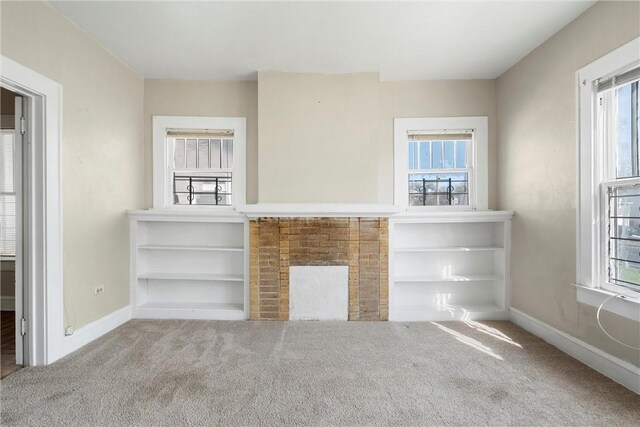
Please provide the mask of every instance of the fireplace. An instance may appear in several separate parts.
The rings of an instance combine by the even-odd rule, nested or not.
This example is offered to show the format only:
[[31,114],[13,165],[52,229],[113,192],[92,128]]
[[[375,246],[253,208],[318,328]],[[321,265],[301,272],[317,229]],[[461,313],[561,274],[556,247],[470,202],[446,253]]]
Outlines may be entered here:
[[[314,318],[313,309],[320,319],[336,318],[341,307],[309,308],[294,305],[294,310],[305,308],[300,312],[291,313],[291,293],[301,291],[303,304],[309,303],[308,298],[314,294],[321,296],[316,303],[335,305],[343,305],[340,293],[346,291],[348,295],[342,295],[348,302],[347,319],[352,320],[388,320],[388,218],[327,217],[309,218],[303,217],[268,217],[250,219],[250,319],[255,320],[287,320],[295,318]],[[331,281],[322,269],[310,269],[300,270],[296,267],[343,267],[342,271],[347,273],[347,286],[340,289],[338,270],[331,270],[337,275]],[[294,286],[299,286],[297,280],[302,278],[302,288],[292,290],[291,276],[293,270],[296,274]]]

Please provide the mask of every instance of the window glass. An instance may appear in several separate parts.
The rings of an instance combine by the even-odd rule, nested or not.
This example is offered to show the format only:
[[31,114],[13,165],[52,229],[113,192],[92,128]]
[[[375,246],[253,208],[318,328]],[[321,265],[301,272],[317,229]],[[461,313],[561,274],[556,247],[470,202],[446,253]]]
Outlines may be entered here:
[[461,140],[463,141],[456,141],[456,168],[467,168],[467,152],[466,154],[467,141]]
[[185,168],[185,139],[176,139],[174,145],[174,168]]
[[233,164],[233,145],[231,139],[224,139],[222,158],[222,168],[232,168]]
[[197,139],[186,139],[186,168],[190,169],[191,168],[197,168]]
[[409,141],[408,148],[409,169],[418,169],[417,163],[418,161],[418,156],[417,152],[418,146],[418,142],[414,141]]
[[454,162],[454,141],[445,141],[443,142],[444,146],[444,168],[453,168],[455,167]]
[[419,169],[430,169],[431,167],[430,152],[430,142],[426,141],[422,141],[421,143],[420,141],[420,164]]
[[[631,115],[632,111],[631,102],[631,83],[615,90],[615,100],[616,108],[615,121],[617,153],[617,177],[620,178],[634,176],[633,166],[634,166],[632,151],[631,134],[631,126],[633,122]],[[635,163],[637,168],[637,160]]]
[[468,173],[438,173],[416,174],[409,174],[409,204],[412,206],[435,206],[458,205],[469,205],[469,198]]
[[233,169],[233,138],[202,138],[176,137],[174,141],[173,166],[173,205],[231,205],[232,176],[230,172],[219,169]]
[[442,154],[442,142],[440,141],[434,141],[431,143],[432,147],[432,167],[435,169],[439,169],[443,167]]

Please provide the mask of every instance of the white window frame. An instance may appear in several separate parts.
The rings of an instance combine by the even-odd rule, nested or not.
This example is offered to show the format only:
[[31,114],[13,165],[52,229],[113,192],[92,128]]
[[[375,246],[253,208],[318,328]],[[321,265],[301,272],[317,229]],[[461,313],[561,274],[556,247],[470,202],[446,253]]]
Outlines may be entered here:
[[[185,116],[152,116],[153,145],[153,208],[158,209],[200,210],[204,209],[228,211],[245,205],[246,201],[246,117],[207,117]],[[175,129],[204,130],[209,129],[232,130],[234,134],[233,139],[232,195],[231,206],[185,205],[173,205],[172,200],[172,181],[170,166],[170,160],[173,155],[170,151],[167,141],[167,129]]]
[[[402,210],[413,211],[424,211],[461,210],[465,211],[474,210],[488,210],[488,116],[472,116],[469,117],[400,118],[394,119],[394,204]],[[464,130],[473,130],[474,134],[468,156],[469,162],[468,166],[471,170],[469,177],[469,205],[421,206],[409,206],[408,184],[408,133],[417,131],[428,133],[454,131],[461,131]],[[450,172],[456,172],[453,168]]]
[[[623,69],[640,64],[640,38],[637,38],[593,62],[577,71],[577,111],[578,137],[577,141],[578,155],[578,195],[579,205],[577,211],[577,269],[576,274],[577,298],[579,302],[598,307],[608,298],[616,294],[628,296],[630,299],[613,298],[603,309],[637,321],[639,316],[640,304],[636,300],[639,293],[627,288],[606,283],[606,228],[603,223],[607,218],[606,186],[613,184],[610,179],[611,171],[615,167],[611,153],[612,148],[600,143],[603,138],[596,133],[603,128],[598,126],[597,90],[594,84],[595,80],[616,74]],[[632,179],[625,182],[638,180]]]

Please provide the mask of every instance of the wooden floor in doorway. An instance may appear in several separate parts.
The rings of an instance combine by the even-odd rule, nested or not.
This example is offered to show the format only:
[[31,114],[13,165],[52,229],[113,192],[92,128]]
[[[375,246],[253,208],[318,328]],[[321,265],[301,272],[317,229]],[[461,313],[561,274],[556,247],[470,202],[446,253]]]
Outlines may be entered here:
[[0,378],[3,378],[12,373],[22,368],[22,366],[15,364],[15,311],[0,311]]

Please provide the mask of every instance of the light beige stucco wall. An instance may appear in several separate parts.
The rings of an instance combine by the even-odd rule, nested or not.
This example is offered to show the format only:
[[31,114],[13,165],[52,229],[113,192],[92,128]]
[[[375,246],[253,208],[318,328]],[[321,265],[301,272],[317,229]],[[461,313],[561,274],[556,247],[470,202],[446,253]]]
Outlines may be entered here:
[[247,203],[256,203],[258,199],[258,163],[257,152],[258,122],[257,81],[220,81],[145,79],[144,87],[145,167],[145,207],[152,207],[152,169],[153,165],[152,150],[152,115],[159,115],[200,116],[219,117],[247,117]]
[[379,82],[377,73],[361,73],[332,75],[268,72],[259,74],[259,174],[260,202],[361,203],[393,203],[393,119],[402,117],[489,116],[489,207],[495,207],[496,115],[495,80]]
[[[599,2],[502,75],[497,81],[499,140],[498,161],[498,206],[502,209],[512,209],[517,212],[513,225],[512,286],[512,306],[552,326],[640,367],[640,353],[614,343],[600,331],[595,321],[595,308],[576,303],[576,289],[572,285],[576,280],[576,207],[577,203],[576,116],[576,70],[640,35],[640,2]],[[609,313],[602,321],[616,336],[632,345],[639,346],[640,326],[636,323]]]
[[[144,206],[143,169],[143,80],[135,74],[49,5],[42,2],[1,2],[1,54],[61,84],[63,96],[62,147],[63,269],[66,324],[71,324],[77,329],[129,304],[129,237],[126,210]],[[104,285],[104,294],[93,296],[94,286]]]
[[329,75],[276,72],[258,72],[259,150],[259,202],[318,203],[382,203],[391,201],[378,185],[379,171],[382,162],[379,126],[380,109],[380,91],[378,73],[361,73]]

